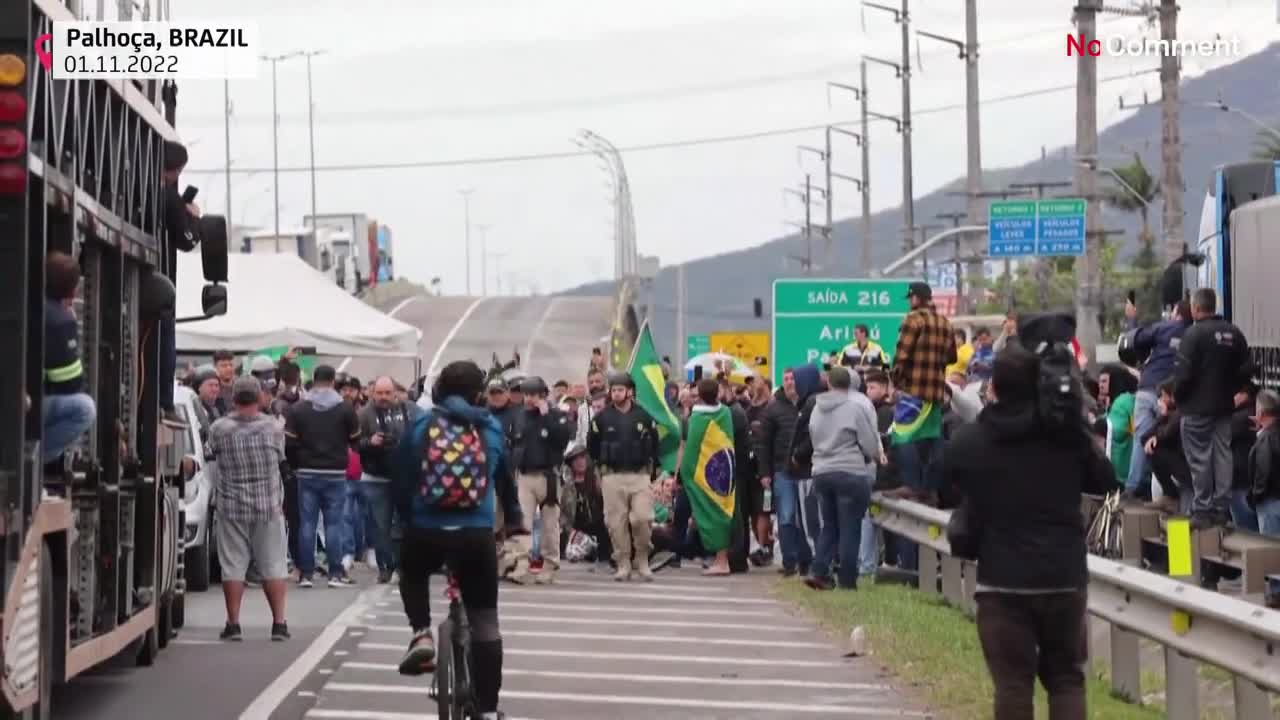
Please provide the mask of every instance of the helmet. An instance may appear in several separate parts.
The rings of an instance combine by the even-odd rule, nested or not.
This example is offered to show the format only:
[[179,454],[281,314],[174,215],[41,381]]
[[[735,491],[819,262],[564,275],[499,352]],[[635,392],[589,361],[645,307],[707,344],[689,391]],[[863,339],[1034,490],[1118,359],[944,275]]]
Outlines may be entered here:
[[526,394],[539,395],[544,395],[549,393],[549,389],[544,380],[540,377],[535,376],[524,379],[520,384],[520,391]]
[[609,387],[620,386],[627,388],[634,388],[634,382],[629,374],[619,371],[615,371],[609,375],[608,379]]
[[1117,344],[1117,353],[1119,360],[1127,366],[1136,368],[1146,359],[1140,355],[1135,346],[1135,339],[1138,329],[1137,328],[1124,332],[1119,338]]
[[575,458],[579,456],[584,455],[589,451],[585,444],[574,442],[567,447],[564,453],[564,462],[569,463]]

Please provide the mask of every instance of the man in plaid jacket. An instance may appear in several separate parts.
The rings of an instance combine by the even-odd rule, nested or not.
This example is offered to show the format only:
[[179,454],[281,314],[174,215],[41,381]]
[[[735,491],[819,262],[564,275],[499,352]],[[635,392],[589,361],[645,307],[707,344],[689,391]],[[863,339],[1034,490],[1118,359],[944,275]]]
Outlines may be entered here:
[[[946,397],[945,367],[958,359],[953,328],[947,319],[935,310],[930,286],[922,281],[910,284],[907,296],[912,308],[901,327],[891,373],[898,396],[891,434],[894,458],[904,485],[893,494],[931,503],[935,501],[940,485],[942,441],[942,410]],[[905,558],[909,568],[914,566],[914,557]]]

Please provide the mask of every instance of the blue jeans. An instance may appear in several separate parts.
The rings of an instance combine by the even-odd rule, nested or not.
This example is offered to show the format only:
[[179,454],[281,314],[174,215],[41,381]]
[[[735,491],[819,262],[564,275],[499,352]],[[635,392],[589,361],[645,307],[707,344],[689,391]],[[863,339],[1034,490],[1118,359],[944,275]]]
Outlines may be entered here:
[[1141,439],[1153,430],[1158,420],[1157,411],[1157,396],[1153,390],[1140,390],[1136,393],[1133,418],[1135,426],[1129,473],[1125,483],[1125,490],[1134,493],[1142,491],[1150,492],[1151,472],[1151,462],[1143,447]]
[[859,575],[875,577],[880,565],[880,556],[879,539],[876,527],[869,513],[864,515],[861,521],[861,536],[859,552]]
[[342,577],[343,571],[341,560],[346,531],[345,514],[346,495],[348,482],[343,474],[315,474],[300,470],[298,474],[300,513],[299,555],[296,564],[303,578],[310,578],[315,572],[315,553],[318,521],[322,511],[325,524],[325,547],[330,578]]
[[[899,469],[899,475],[904,485],[925,492],[937,492],[942,486],[941,475],[943,460],[943,448],[941,439],[929,439],[901,445],[896,445],[892,448],[893,458]],[[897,565],[900,569],[913,572],[918,570],[918,547],[914,542],[898,536],[894,536],[898,561]]]
[[162,410],[174,411],[174,382],[176,374],[176,330],[175,317],[163,317],[158,320],[159,327],[158,334],[159,365],[160,379],[159,404]]
[[814,479],[814,492],[818,496],[823,525],[812,568],[813,578],[828,578],[833,559],[838,556],[841,560],[837,575],[837,586],[844,588],[855,588],[859,571],[858,563],[854,558],[860,558],[860,549],[863,519],[866,515],[870,500],[871,480],[869,476],[839,472],[816,475]]
[[[1264,535],[1271,536],[1280,536],[1280,498],[1270,497],[1258,504],[1255,509],[1259,532]],[[1267,583],[1267,595],[1273,595],[1280,594],[1280,581],[1274,581],[1269,579]]]
[[344,540],[342,548],[342,555],[349,555],[358,560],[364,551],[372,545],[366,531],[368,510],[367,504],[359,486],[361,483],[348,481],[346,486],[344,507],[345,527]]
[[92,426],[96,417],[96,406],[93,400],[86,392],[66,395],[45,395],[42,406],[43,428],[42,462],[47,464],[56,460]]
[[395,545],[391,539],[393,516],[393,507],[390,484],[381,482],[363,481],[355,483],[358,487],[372,522],[366,525],[366,538],[374,548],[380,570],[391,571],[398,568],[397,559],[395,555]]
[[1238,529],[1254,532],[1260,532],[1261,514],[1248,504],[1249,489],[1234,489],[1231,495],[1229,509],[1233,524]]
[[783,567],[790,570],[797,569],[802,566],[809,566],[812,562],[812,552],[801,524],[799,512],[801,500],[799,482],[786,473],[778,471],[772,478],[773,500],[777,517],[778,531]]

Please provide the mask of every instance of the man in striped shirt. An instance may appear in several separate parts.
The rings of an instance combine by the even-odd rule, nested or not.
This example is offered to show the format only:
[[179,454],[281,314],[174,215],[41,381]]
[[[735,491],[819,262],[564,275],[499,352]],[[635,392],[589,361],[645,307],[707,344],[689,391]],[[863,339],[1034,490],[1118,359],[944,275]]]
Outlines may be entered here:
[[284,497],[280,467],[285,459],[285,435],[273,417],[260,412],[261,383],[251,375],[236,379],[232,388],[233,411],[213,424],[210,430],[209,447],[217,461],[219,470],[216,497],[218,512],[217,545],[227,611],[227,621],[221,639],[235,641],[241,640],[239,613],[245,586],[245,576],[252,564],[263,577],[262,583],[273,617],[272,640],[286,640],[289,635],[284,613],[287,575],[287,531],[283,511]]

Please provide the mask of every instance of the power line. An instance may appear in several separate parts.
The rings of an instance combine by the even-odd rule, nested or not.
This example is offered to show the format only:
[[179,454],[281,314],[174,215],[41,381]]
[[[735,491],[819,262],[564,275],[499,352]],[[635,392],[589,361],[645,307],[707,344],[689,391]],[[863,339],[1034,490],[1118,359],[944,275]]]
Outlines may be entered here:
[[[325,165],[315,167],[315,172],[348,172],[413,169],[504,164],[542,161],[591,156],[595,152],[588,150],[569,150],[565,151],[437,160]],[[845,121],[765,130],[745,133],[659,142],[620,147],[619,152],[638,152],[739,142],[824,130],[829,125],[854,125],[855,121]],[[983,105],[997,104],[1076,89],[1075,83],[1071,83],[993,97],[982,101]],[[928,115],[963,109],[966,105],[962,102],[914,110],[915,115]],[[1137,75],[1154,73],[1155,69],[1134,73],[1128,73],[1101,78],[1098,82],[1105,83],[1130,79]],[[273,171],[273,168],[232,168],[230,172],[241,174]],[[223,174],[226,169],[186,169],[186,174]],[[279,167],[280,173],[310,172],[310,166]]]

